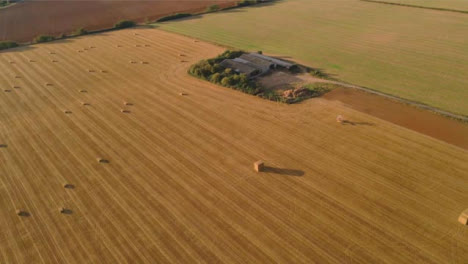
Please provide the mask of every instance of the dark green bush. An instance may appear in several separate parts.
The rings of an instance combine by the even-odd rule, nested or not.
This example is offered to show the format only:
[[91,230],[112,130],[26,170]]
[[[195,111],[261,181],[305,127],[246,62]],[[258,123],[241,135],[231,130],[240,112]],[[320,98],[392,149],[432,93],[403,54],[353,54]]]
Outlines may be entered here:
[[35,43],[40,43],[49,42],[55,40],[55,37],[54,36],[46,35],[41,35],[37,36],[34,40]]
[[258,3],[260,1],[254,0],[242,0],[238,2],[237,5],[238,6],[240,7],[245,6],[253,5]]
[[73,35],[76,36],[84,35],[88,34],[88,31],[81,27],[82,28],[79,28],[73,32]]
[[9,41],[1,41],[0,44],[0,50],[12,48],[16,47],[19,45],[15,42]]
[[157,20],[156,22],[162,22],[171,20],[178,19],[186,17],[192,16],[192,14],[186,13],[179,13],[175,14],[163,17]]
[[214,12],[219,10],[221,8],[217,5],[210,5],[209,8],[208,6],[206,11],[209,12]]
[[0,0],[0,7],[2,7],[6,6],[10,4],[10,1],[8,0]]
[[119,29],[127,28],[135,26],[137,24],[133,21],[127,20],[121,20],[115,24],[114,27],[114,28]]

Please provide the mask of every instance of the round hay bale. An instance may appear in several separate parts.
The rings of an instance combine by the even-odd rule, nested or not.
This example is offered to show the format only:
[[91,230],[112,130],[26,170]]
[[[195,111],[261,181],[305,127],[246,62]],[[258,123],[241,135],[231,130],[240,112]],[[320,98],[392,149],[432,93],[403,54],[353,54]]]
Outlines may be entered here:
[[59,61],[56,60],[51,60],[51,62],[55,63]]
[[336,119],[336,120],[338,123],[342,123],[344,119],[345,118],[341,115],[338,115]]
[[107,73],[109,71],[103,70],[101,70],[101,73]]
[[15,64],[15,62],[13,61],[9,61],[10,64]]
[[149,64],[149,62],[143,61],[141,61],[141,64]]
[[5,89],[4,92],[11,92],[11,90],[9,89]]
[[0,148],[7,148],[8,145],[6,144],[0,144]]
[[132,63],[130,64],[134,64],[138,62],[132,60],[128,62]]
[[30,214],[26,211],[18,209],[16,210],[15,211],[15,212],[18,216],[25,217],[29,216]]
[[54,52],[49,52],[49,54],[57,54]]
[[86,102],[81,102],[81,105],[84,106],[88,106],[91,104]]
[[86,70],[91,73],[96,72],[94,70],[90,69]]
[[121,45],[116,45],[117,48],[118,46],[118,48],[123,46]]
[[34,60],[30,59],[29,60],[30,63],[35,62]]
[[45,83],[45,86],[52,86],[52,84],[50,83]]
[[137,44],[136,43],[135,47],[141,47],[141,45]]
[[124,101],[123,104],[127,106],[131,106],[134,104],[129,102]]
[[20,86],[15,86],[17,85],[13,86],[14,89],[20,89]]
[[16,79],[20,79],[21,77],[17,75],[15,77]]
[[182,96],[186,96],[187,94],[188,93],[180,92],[179,95]]
[[130,110],[123,109],[119,110],[123,113],[130,113]]
[[83,90],[79,90],[80,93],[87,93],[87,90],[81,89]]
[[150,45],[148,44],[143,45],[146,47],[150,47]]
[[99,157],[98,156],[97,161],[100,163],[110,163],[109,160]]
[[73,112],[69,110],[64,110],[64,113],[66,114],[70,114]]
[[64,185],[63,183],[63,187],[66,189],[73,189],[76,187],[74,185],[69,183],[65,183]]

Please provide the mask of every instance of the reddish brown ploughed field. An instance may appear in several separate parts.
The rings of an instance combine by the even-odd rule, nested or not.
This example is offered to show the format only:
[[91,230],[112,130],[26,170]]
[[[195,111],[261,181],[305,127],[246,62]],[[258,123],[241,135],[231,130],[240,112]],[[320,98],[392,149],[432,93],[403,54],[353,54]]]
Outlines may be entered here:
[[72,0],[56,1],[26,0],[10,7],[4,9],[0,9],[0,41],[4,40],[8,40],[20,42],[28,42],[38,35],[58,35],[62,33],[69,33],[81,27],[91,30],[103,29],[112,27],[118,20],[125,19],[133,20],[137,22],[153,21],[156,19],[166,15],[181,12],[199,12],[204,10],[211,5],[216,4],[222,7],[236,2],[232,0],[152,0],[142,1],[138,0],[120,1],[107,0],[87,1],[76,1]]
[[[221,47],[154,29],[130,29],[23,47],[0,53],[0,184],[0,263],[310,263],[465,263],[468,258],[468,229],[459,215],[468,208],[468,151],[350,108],[338,102],[316,98],[294,105],[275,103],[193,78],[187,74],[188,66],[202,59],[213,57],[224,51]],[[264,166],[254,170],[254,161],[264,161]],[[339,114],[345,118],[341,124],[336,121]]]

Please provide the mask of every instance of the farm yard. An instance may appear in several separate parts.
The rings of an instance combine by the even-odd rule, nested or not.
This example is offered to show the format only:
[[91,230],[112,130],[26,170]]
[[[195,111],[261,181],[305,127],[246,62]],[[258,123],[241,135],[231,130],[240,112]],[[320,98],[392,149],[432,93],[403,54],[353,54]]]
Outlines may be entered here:
[[[131,29],[18,48],[0,54],[0,64],[3,70],[0,76],[0,249],[0,263],[115,263],[119,262],[160,263],[170,262],[247,263],[273,262],[290,263],[463,263],[468,257],[468,229],[456,221],[468,205],[468,153],[464,150],[349,108],[340,103],[317,98],[295,105],[275,103],[196,79],[187,74],[188,67],[201,59],[214,57],[225,50],[221,47],[155,29]],[[259,159],[265,161],[264,172],[256,173],[252,164]],[[337,115],[342,115],[349,122],[341,124],[336,122]]]
[[167,15],[179,12],[198,12],[203,11],[209,6],[215,4],[224,7],[232,5],[235,1],[233,0],[167,0],[149,1],[141,0],[119,1],[96,0],[90,1],[83,1],[65,0],[61,1],[47,0],[27,0],[4,9],[0,9],[0,41],[8,40],[19,42],[28,42],[39,35],[51,35],[58,36],[61,34],[67,34],[83,27],[87,30],[99,30],[113,27],[116,22],[123,19],[132,20],[143,23],[147,21],[150,22]]
[[338,79],[375,90],[432,106],[458,114],[468,116],[468,79],[465,74],[468,70],[468,35],[465,31],[468,27],[468,15],[464,14],[349,0],[326,1],[308,0],[287,0],[249,8],[227,11],[176,21],[155,24],[158,28],[227,46],[250,51],[262,50],[267,54],[284,56],[297,62],[314,68],[320,68]]

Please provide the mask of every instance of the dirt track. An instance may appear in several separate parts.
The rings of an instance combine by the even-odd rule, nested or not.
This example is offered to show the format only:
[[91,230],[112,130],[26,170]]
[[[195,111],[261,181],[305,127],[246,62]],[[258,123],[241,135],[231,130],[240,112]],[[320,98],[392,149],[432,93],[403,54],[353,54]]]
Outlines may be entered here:
[[415,106],[405,104],[403,100],[396,98],[392,99],[391,96],[374,94],[374,91],[368,91],[364,88],[335,81],[331,81],[313,77],[308,74],[297,75],[293,75],[282,72],[274,72],[276,73],[260,78],[260,81],[264,87],[274,88],[289,87],[291,83],[310,83],[319,82],[334,83],[342,85],[349,88],[336,89],[325,94],[323,98],[334,101],[339,101],[354,109],[374,116],[401,126],[435,138],[468,150],[468,123],[446,117],[428,110],[421,109]]
[[202,11],[208,6],[214,4],[225,6],[236,1],[230,0],[169,0],[147,1],[134,0],[126,1],[109,1],[105,0],[89,1],[76,1],[72,0],[56,1],[26,0],[15,5],[4,9],[0,9],[0,40],[11,40],[21,42],[27,42],[31,40],[36,36],[41,34],[58,35],[62,33],[69,33],[81,27],[91,30],[96,30],[112,27],[119,19],[129,19],[139,22],[152,21],[165,15],[180,12],[195,12]]
[[[458,215],[468,207],[468,152],[445,143],[349,108],[340,103],[318,98],[295,105],[278,104],[192,78],[186,73],[189,65],[203,58],[210,58],[222,52],[220,47],[157,30],[130,29],[13,49],[0,54],[0,121],[0,154],[0,263],[197,263],[420,263],[461,263],[468,258],[468,229],[457,222]],[[256,174],[251,164],[260,159],[266,160],[267,172]],[[340,113],[357,125],[341,125],[334,120]],[[16,216],[15,209],[24,209],[30,213],[29,217]],[[75,184],[75,189],[63,189],[63,183]],[[59,207],[70,209],[70,214],[60,214]],[[97,163],[97,157],[108,159],[108,164]]]
[[376,95],[350,88],[336,89],[324,95],[324,99],[339,101],[352,108],[404,127],[427,135],[468,150],[468,124],[460,121],[451,119],[426,110],[419,109],[415,107],[398,102]]

